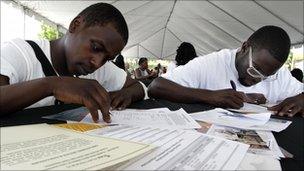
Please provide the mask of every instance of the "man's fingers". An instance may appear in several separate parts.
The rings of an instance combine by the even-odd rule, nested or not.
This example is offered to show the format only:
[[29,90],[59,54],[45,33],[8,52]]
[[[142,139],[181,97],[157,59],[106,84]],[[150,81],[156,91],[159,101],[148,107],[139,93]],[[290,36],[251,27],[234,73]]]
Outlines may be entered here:
[[258,103],[261,104],[265,104],[267,100],[264,95],[260,95],[263,96],[259,99]]
[[95,123],[98,123],[99,119],[98,110],[92,109],[91,110],[89,109],[90,112],[93,120]]
[[112,122],[111,121],[110,112],[109,113],[110,107],[110,97],[108,93],[109,92],[107,92],[98,84],[96,88],[97,93],[94,96],[94,98],[98,101],[99,107],[100,111],[101,110],[103,116],[103,120],[108,123]]
[[233,100],[229,100],[228,102],[227,100],[227,105],[232,108],[236,109],[240,109],[243,105],[241,102],[241,104],[237,102],[236,102]]
[[240,92],[238,91],[233,95],[238,98],[243,102],[246,100],[246,96],[244,92]]
[[109,92],[110,100],[111,98],[111,104],[112,102],[112,101],[118,97],[120,97],[119,93],[113,92]]
[[108,123],[112,122],[111,121],[110,112],[109,113],[110,107],[109,103],[105,102],[105,104],[103,104],[99,105],[99,110],[100,108],[103,118],[103,120]]
[[121,110],[127,109],[125,108],[131,104],[131,100],[126,100],[124,101],[123,102],[119,108]]
[[284,116],[285,114],[288,115],[291,111],[292,113],[291,109],[295,106],[294,105],[292,102],[291,104],[287,104],[284,106],[283,107],[280,111],[278,111],[279,116]]
[[295,106],[293,107],[287,111],[287,115],[290,117],[292,117],[296,114],[301,111],[301,107],[297,106]]
[[84,100],[84,104],[88,109],[89,110],[91,115],[94,122],[97,123],[99,119],[98,112],[98,104],[95,102],[94,101],[92,98],[88,98]]
[[109,113],[110,107],[110,105],[106,105],[104,106],[100,109],[102,113],[103,117],[103,120],[108,123],[112,122],[111,121],[110,112]]
[[265,104],[267,100],[263,94],[257,93],[249,93],[244,95],[246,95],[246,102],[256,104]]
[[92,94],[94,101],[95,99],[97,106],[98,104],[98,109],[100,109],[102,113],[103,117],[103,120],[106,122],[110,122],[110,118],[109,113],[110,105],[108,105],[109,103],[104,97],[103,95],[102,97],[99,93],[95,92],[94,94],[93,92],[93,96]]
[[116,109],[121,106],[119,105],[121,104],[123,100],[121,98],[117,97],[118,98],[112,99],[111,106],[113,109]]
[[236,106],[238,109],[242,107],[243,107],[244,103],[244,101],[242,99],[234,97],[230,97],[232,98],[228,100],[234,102],[235,105],[236,103]]
[[282,102],[279,104],[275,105],[271,107],[266,108],[268,109],[268,110],[277,112],[281,110],[284,105],[284,103]]

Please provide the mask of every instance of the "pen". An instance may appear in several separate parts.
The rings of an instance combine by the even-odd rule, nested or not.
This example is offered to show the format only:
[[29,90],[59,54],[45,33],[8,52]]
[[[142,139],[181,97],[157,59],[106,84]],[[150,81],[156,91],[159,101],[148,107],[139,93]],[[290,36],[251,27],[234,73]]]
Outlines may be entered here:
[[230,80],[230,82],[232,89],[236,91],[236,86],[234,82],[235,81]]

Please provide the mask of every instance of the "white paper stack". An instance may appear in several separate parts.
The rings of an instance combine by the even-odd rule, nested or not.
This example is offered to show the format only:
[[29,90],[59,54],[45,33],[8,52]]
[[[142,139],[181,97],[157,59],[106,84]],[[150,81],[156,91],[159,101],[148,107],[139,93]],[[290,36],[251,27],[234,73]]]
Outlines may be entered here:
[[110,169],[123,170],[233,170],[237,169],[248,149],[249,145],[220,138],[199,133],[195,131],[175,129],[171,129],[139,126],[121,125],[119,126],[111,126],[91,131],[87,133],[91,135],[96,135],[104,137],[116,138],[118,139],[151,144],[159,146],[156,150],[146,155],[119,166],[119,167]]
[[279,132],[287,128],[291,123],[291,121],[290,121],[275,119],[270,118],[271,114],[269,113],[246,114],[244,114],[231,112],[227,110],[219,108],[217,108],[212,110],[194,113],[190,114],[191,117],[196,120],[214,124],[232,127],[244,129],[255,130],[259,130],[272,131]]
[[[111,124],[137,125],[142,126],[147,126],[147,125],[155,127],[175,128],[180,129],[191,129],[200,128],[200,126],[193,118],[189,116],[189,114],[182,109],[175,111],[170,111],[169,109],[165,108],[159,108],[161,109],[141,110],[128,109],[121,111],[111,111],[111,120],[112,120]],[[90,114],[89,114],[80,122],[84,122],[93,123],[92,118]],[[101,119],[99,123],[103,124],[107,124]],[[100,112],[98,117],[102,119],[102,115]]]

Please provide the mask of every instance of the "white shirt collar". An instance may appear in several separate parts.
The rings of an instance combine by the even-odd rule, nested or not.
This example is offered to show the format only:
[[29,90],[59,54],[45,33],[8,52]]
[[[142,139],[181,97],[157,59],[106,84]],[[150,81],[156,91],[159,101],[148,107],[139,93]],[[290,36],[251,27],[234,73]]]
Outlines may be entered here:
[[236,68],[236,62],[235,64],[236,57],[236,53],[240,51],[240,48],[236,48],[238,49],[233,49],[231,52],[231,63],[230,64],[232,71],[236,78],[239,78],[237,69]]

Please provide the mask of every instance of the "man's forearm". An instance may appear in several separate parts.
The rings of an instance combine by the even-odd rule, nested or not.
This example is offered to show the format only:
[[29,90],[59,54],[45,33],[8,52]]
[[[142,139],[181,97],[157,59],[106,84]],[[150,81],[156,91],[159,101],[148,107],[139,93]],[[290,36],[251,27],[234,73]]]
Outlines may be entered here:
[[[208,97],[211,92],[212,91],[207,90],[197,89],[184,87],[173,82],[160,77],[154,80],[150,85],[148,89],[148,94],[150,97],[157,98],[165,99],[170,101],[186,103],[194,103],[201,102],[208,103]],[[204,94],[203,96],[201,95]]]
[[0,99],[0,112],[2,115],[5,114],[15,112],[29,106],[34,103],[48,96],[52,95],[52,92],[51,87],[49,84],[53,82],[52,78],[46,78],[43,78],[15,84],[9,85],[5,85],[0,87],[1,98]]

